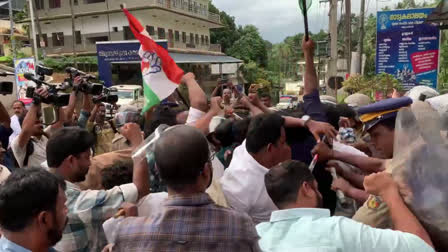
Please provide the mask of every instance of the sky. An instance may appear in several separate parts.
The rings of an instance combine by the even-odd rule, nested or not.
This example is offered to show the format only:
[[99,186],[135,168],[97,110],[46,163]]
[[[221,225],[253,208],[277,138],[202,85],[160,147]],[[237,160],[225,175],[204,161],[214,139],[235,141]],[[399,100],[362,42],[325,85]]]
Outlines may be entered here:
[[[298,0],[212,0],[214,5],[219,9],[224,11],[231,16],[235,17],[237,25],[246,25],[251,24],[257,26],[263,38],[273,43],[278,43],[283,41],[287,36],[291,36],[304,31],[303,16],[298,12]],[[328,19],[329,3],[319,3],[321,0],[314,0],[308,14],[310,31],[315,33],[322,29],[327,30],[328,24]],[[366,0],[366,9],[369,14],[377,11],[386,6],[392,7],[401,0]],[[360,13],[360,0],[352,0],[352,13]],[[338,12],[340,15],[341,9],[341,1],[339,3]],[[415,2],[422,2],[422,0],[418,0]]]

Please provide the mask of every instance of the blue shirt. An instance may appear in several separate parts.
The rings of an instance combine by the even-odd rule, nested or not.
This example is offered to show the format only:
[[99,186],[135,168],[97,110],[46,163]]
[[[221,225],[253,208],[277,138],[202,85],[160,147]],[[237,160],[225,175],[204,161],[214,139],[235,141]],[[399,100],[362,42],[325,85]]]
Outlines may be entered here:
[[[25,248],[10,241],[3,236],[2,236],[0,240],[0,251],[3,252],[31,252],[31,251]],[[49,248],[48,252],[56,252],[56,250]]]
[[430,246],[421,239],[413,234],[387,229],[377,229],[352,220],[345,217],[330,217],[330,212],[326,209],[295,208],[297,209],[278,210],[272,213],[270,221],[257,225],[257,231],[261,238],[259,242],[260,247],[264,252],[285,251],[295,251],[306,252],[310,251],[327,252],[341,252],[345,251],[354,252],[358,251],[363,252],[385,252],[389,251],[394,252],[421,252],[434,251]]

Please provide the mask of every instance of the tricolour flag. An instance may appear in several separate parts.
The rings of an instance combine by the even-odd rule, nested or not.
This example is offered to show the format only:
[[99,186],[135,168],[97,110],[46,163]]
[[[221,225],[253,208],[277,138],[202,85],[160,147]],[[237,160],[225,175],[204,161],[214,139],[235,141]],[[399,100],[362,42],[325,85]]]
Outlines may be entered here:
[[156,43],[149,35],[137,19],[124,7],[123,10],[128,19],[130,28],[134,35],[141,43],[139,54],[142,60],[141,65],[143,80],[145,103],[143,110],[145,112],[173,93],[181,82],[181,79],[184,74],[183,70],[179,68],[171,57],[166,49]]

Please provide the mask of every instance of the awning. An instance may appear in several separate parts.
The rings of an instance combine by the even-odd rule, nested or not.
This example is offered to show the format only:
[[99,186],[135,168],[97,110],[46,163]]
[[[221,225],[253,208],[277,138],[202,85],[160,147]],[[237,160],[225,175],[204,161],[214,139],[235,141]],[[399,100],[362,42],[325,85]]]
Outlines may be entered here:
[[202,64],[223,64],[238,63],[242,63],[243,61],[236,58],[230,56],[210,55],[193,54],[183,53],[169,53],[172,58],[173,58],[175,62],[179,64],[186,63],[195,64],[193,63]]
[[440,3],[428,17],[425,22],[426,23],[432,23],[436,24],[442,29],[448,29],[448,0],[444,0],[440,2]]

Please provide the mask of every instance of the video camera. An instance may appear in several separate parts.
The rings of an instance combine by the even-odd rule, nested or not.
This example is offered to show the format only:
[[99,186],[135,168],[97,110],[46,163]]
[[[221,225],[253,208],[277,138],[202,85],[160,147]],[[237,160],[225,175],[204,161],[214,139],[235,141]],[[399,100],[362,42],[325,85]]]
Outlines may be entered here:
[[93,102],[96,104],[103,102],[109,103],[112,104],[117,102],[118,100],[118,95],[113,95],[110,93],[114,92],[118,91],[117,90],[113,88],[103,88],[102,93],[102,94],[93,98]]
[[[13,82],[4,81],[0,81],[0,95],[8,95],[13,93]],[[0,76],[3,77],[9,76],[14,76],[14,73],[4,72],[0,72]]]
[[79,91],[83,93],[94,95],[101,95],[103,91],[103,85],[101,84],[96,83],[92,83],[91,80],[95,80],[96,78],[95,76],[88,74],[77,69],[72,67],[68,67],[65,69],[66,73],[70,74],[71,79],[71,83],[72,83],[74,78],[79,76],[82,77],[82,81],[77,87],[74,91]]
[[[59,94],[59,91],[64,91],[67,89],[64,87],[59,87],[55,85],[44,82],[45,76],[53,75],[53,69],[41,66],[42,65],[36,65],[36,76],[31,73],[25,73],[24,76],[27,80],[33,81],[36,85],[36,87],[28,87],[26,91],[26,97],[48,104],[51,104],[58,107],[67,106],[69,102],[70,94]],[[42,87],[43,84],[48,87],[48,91],[49,95],[47,98],[42,97],[35,93],[35,90]]]

